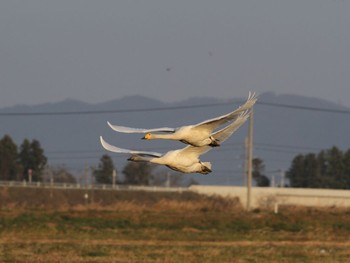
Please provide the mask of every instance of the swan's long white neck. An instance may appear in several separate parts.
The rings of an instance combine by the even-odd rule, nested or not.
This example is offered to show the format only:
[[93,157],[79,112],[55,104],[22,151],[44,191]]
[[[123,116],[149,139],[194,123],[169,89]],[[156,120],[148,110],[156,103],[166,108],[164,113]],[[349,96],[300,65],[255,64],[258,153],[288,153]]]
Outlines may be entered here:
[[154,158],[152,157],[143,156],[137,155],[133,155],[127,160],[131,161],[140,162],[152,162],[150,161]]
[[149,133],[149,138],[148,138],[149,140],[158,139],[173,140],[177,140],[181,139],[177,137],[175,133],[158,134],[152,134],[154,133],[150,134]]
[[129,161],[142,162],[149,162],[157,164],[165,164],[162,160],[164,159],[157,157],[152,157],[136,155],[137,154],[133,155],[128,159]]

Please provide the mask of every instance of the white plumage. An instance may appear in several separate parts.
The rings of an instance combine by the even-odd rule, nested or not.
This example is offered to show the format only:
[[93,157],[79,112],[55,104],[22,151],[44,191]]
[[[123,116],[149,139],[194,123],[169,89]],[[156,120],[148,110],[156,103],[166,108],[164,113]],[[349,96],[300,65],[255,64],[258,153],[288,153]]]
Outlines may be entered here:
[[[141,151],[125,149],[108,144],[100,135],[100,140],[103,147],[107,150],[113,152],[127,154],[131,154],[131,157],[127,160],[134,161],[141,161],[164,165],[174,170],[185,173],[196,173],[207,174],[211,172],[211,162],[200,162],[199,156],[209,151],[209,150],[213,148],[207,145],[196,147],[189,145],[181,149],[169,151],[167,153],[163,154],[155,152]],[[223,142],[230,136],[246,121],[249,116],[250,111],[245,110],[236,117],[235,121],[211,135],[215,141]]]
[[[230,121],[237,119],[240,114],[252,108],[255,103],[257,99],[256,94],[249,92],[248,98],[246,102],[237,109],[229,113],[212,119],[207,120],[197,124],[184,126],[176,128],[171,128],[167,127],[159,128],[147,129],[133,128],[121,126],[113,125],[107,122],[110,127],[114,130],[118,132],[127,133],[146,133],[143,139],[151,140],[156,139],[162,139],[177,140],[190,145],[199,147],[207,145],[212,146],[219,146],[221,142],[212,135],[214,135],[213,131],[222,125]],[[166,134],[155,134],[152,132],[163,132]]]

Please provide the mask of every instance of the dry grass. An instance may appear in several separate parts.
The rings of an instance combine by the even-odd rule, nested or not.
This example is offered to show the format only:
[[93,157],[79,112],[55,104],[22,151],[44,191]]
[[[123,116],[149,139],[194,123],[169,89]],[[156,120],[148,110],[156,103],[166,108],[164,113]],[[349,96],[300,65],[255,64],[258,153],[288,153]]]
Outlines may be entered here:
[[0,224],[0,262],[214,262],[346,262],[350,256],[350,209],[322,209],[291,207],[281,207],[281,213],[276,215],[271,212],[257,210],[250,213],[243,211],[236,199],[225,199],[217,197],[209,197],[188,193],[108,192],[94,192],[94,202],[85,203],[79,198],[83,192],[74,193],[70,190],[52,193],[58,198],[60,203],[34,201],[35,196],[40,194],[39,200],[50,199],[50,192],[19,193],[24,190],[2,189],[0,193],[1,197]]
[[60,242],[31,240],[31,243],[19,242],[9,243],[5,245],[2,244],[2,262],[214,262],[322,262],[326,263],[333,262],[346,262],[350,256],[349,247],[350,243],[318,242],[257,242],[253,241],[219,242],[177,242],[157,241],[103,240],[84,240],[77,242],[68,241]]
[[[219,197],[209,197],[190,192],[175,193],[167,192],[124,191],[105,191],[101,190],[69,189],[64,190],[58,189],[22,188],[0,188],[0,207],[11,209],[40,209],[60,211],[72,210],[109,210],[136,211],[172,209],[179,210],[215,210],[234,209],[241,208],[238,198],[226,199]],[[88,199],[83,198],[88,193]]]

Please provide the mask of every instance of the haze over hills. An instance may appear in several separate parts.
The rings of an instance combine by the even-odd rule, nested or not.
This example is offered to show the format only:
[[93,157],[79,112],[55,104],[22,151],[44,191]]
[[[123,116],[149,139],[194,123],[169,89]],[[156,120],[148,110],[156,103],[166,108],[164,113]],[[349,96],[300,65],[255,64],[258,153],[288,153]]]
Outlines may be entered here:
[[[96,104],[91,104],[69,99],[55,103],[49,103],[32,106],[21,105],[0,109],[1,126],[0,131],[1,138],[6,134],[10,135],[19,146],[25,138],[39,140],[49,160],[49,165],[63,165],[73,170],[82,172],[85,166],[97,166],[101,156],[106,153],[112,157],[120,176],[128,156],[119,154],[108,153],[101,147],[98,136],[102,135],[109,143],[125,148],[156,151],[161,152],[184,147],[180,142],[162,141],[148,141],[140,140],[142,134],[122,134],[112,131],[107,124],[107,120],[114,124],[140,128],[173,127],[195,123],[227,113],[239,106],[246,98],[240,98],[223,100],[212,98],[193,98],[175,103],[166,103],[150,98],[139,96],[131,96]],[[299,153],[318,152],[322,149],[328,149],[334,145],[346,151],[350,146],[350,141],[348,137],[350,133],[350,109],[334,103],[318,99],[292,95],[277,95],[273,93],[264,93],[259,96],[259,100],[254,109],[254,157],[259,157],[264,161],[266,168],[265,174],[270,178],[279,174],[278,169],[287,170],[294,156]],[[183,176],[193,178],[201,184],[238,185],[243,184],[244,148],[244,139],[247,134],[248,122],[220,147],[212,150],[200,158],[204,161],[211,161],[213,165],[213,172],[208,175],[192,174]],[[160,172],[173,172],[166,168],[159,168]],[[334,112],[333,110],[344,111],[349,111],[349,113]]]

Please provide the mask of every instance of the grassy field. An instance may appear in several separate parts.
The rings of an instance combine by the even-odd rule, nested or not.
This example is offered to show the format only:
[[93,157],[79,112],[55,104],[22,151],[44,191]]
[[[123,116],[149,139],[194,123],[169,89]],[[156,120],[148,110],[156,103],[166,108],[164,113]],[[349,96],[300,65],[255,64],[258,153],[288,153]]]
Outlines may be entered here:
[[203,196],[192,193],[168,193],[89,191],[93,198],[86,202],[83,197],[85,191],[9,188],[0,188],[0,262],[220,262],[349,262],[350,254],[350,209],[325,209],[286,207],[281,207],[279,215],[268,211],[259,211],[245,212],[240,206],[238,200]]

